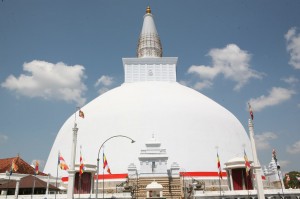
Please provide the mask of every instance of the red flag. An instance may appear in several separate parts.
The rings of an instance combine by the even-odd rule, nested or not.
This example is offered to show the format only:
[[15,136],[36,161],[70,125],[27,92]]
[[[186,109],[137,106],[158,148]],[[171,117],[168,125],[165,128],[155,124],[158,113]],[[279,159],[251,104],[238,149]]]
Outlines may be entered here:
[[254,119],[253,111],[251,106],[249,102],[248,104],[249,108],[249,112],[252,120]]
[[84,112],[80,110],[79,111],[79,117],[84,118]]
[[84,171],[85,167],[84,166],[82,155],[80,150],[80,162],[79,173],[80,177]]
[[110,175],[111,173],[110,168],[108,166],[107,171]]
[[35,163],[35,174],[36,176],[39,172],[39,162],[37,160]]
[[217,166],[219,171],[218,172],[220,178],[222,179],[222,171],[219,157],[218,152],[217,155]]
[[64,159],[59,152],[59,158],[58,162],[59,166],[62,170],[68,170],[69,168]]
[[251,167],[251,166],[248,160],[245,150],[244,151],[244,158],[245,162],[246,174],[248,177]]

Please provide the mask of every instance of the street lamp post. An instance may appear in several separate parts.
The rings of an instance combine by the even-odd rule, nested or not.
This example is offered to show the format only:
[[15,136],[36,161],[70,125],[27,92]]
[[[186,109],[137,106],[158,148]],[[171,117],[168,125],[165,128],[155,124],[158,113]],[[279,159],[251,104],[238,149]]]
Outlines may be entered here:
[[[96,199],[98,199],[98,183],[99,179],[98,181],[99,167],[99,162],[100,158],[99,160],[100,151],[105,143],[109,140],[113,138],[119,137],[123,137],[131,140],[131,143],[134,143],[135,141],[129,137],[128,136],[120,135],[114,135],[116,136],[112,136],[105,140],[100,147],[98,151],[97,162],[97,171],[96,186]],[[103,199],[104,197],[104,188],[103,190]]]

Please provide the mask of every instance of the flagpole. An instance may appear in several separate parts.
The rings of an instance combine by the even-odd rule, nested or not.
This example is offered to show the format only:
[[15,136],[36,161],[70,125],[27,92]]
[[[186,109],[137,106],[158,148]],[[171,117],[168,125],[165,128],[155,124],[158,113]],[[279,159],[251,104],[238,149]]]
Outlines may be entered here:
[[79,190],[79,197],[80,199],[81,185],[81,176],[83,172],[84,167],[83,164],[83,160],[81,150],[82,152],[82,147],[80,144],[80,154],[79,169],[79,180],[78,184]]
[[[56,178],[56,180],[55,185],[57,189],[57,184],[58,172],[58,167],[59,165],[57,165]],[[60,163],[60,152],[58,152],[58,164]],[[57,190],[55,192],[55,199],[56,199]]]
[[[8,189],[10,181],[10,178],[11,174],[9,172],[9,177],[7,185],[6,198],[7,199]],[[12,171],[11,170],[11,172],[12,172]]]
[[[103,170],[103,174],[102,172],[103,176],[102,174],[103,186],[103,199],[104,199],[104,167]],[[103,159],[102,157],[103,161],[103,166],[104,164],[104,150],[103,153]]]
[[33,175],[34,179],[33,186],[31,195],[31,199],[32,199],[34,193],[35,187],[35,181],[36,177],[34,176]]
[[221,171],[222,173],[220,159],[218,153],[218,146],[216,146],[217,152],[217,160],[218,172],[219,182],[220,196],[220,198],[222,194],[221,193],[222,189],[221,191],[221,175],[222,175]]
[[81,175],[79,173],[79,185],[78,183],[79,189],[79,199],[80,199],[81,185]]
[[245,150],[245,144],[243,144],[244,149],[244,153],[245,167],[245,182],[248,195],[248,199],[249,198],[249,194],[248,181],[248,176],[250,176],[250,170],[249,168],[249,172],[247,168],[249,166],[248,163],[249,163]]
[[248,183],[248,179],[247,170],[244,171],[246,171],[245,176],[245,182],[248,195],[248,199],[249,197],[249,192]]
[[221,180],[219,175],[219,183],[220,195],[221,197]]

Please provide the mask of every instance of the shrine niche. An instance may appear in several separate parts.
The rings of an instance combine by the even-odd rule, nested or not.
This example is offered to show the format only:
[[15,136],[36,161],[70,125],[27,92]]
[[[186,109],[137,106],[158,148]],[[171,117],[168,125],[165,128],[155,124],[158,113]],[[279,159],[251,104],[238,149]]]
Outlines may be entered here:
[[151,184],[147,185],[146,189],[147,193],[147,198],[162,198],[163,196],[163,187],[162,185],[157,183],[158,182],[153,181]]

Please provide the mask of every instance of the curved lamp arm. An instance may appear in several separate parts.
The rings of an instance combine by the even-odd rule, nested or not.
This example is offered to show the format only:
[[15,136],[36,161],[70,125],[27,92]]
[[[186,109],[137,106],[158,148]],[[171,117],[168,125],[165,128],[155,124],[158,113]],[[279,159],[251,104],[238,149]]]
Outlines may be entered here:
[[112,136],[105,140],[100,147],[98,151],[97,162],[99,159],[100,152],[104,144],[109,140],[116,137],[123,137],[131,140],[131,143],[134,143],[135,141],[129,137],[128,136],[120,135],[114,135],[116,136]]
[[[99,166],[99,160],[100,160],[99,158],[100,152],[104,144],[109,140],[113,138],[119,137],[123,137],[131,140],[131,143],[134,143],[135,141],[129,137],[128,136],[120,135],[114,135],[116,136],[112,136],[105,140],[101,145],[98,151],[97,162],[97,171],[96,186],[96,199],[98,199],[98,182]],[[104,189],[103,191],[103,197],[104,195]]]

